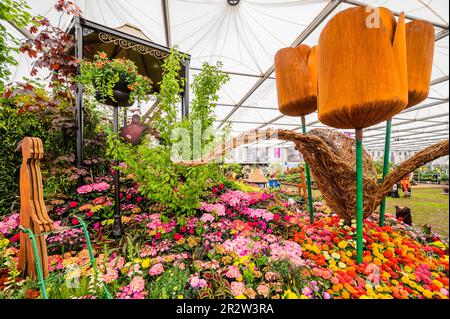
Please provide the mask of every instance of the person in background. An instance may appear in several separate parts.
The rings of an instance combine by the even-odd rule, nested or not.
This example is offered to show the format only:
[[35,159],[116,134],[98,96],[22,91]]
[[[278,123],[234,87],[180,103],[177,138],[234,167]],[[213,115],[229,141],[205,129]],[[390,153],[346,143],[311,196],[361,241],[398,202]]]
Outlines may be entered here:
[[414,173],[412,171],[411,173],[406,175],[402,178],[401,183],[402,189],[404,193],[404,197],[411,197],[411,181],[413,177]]

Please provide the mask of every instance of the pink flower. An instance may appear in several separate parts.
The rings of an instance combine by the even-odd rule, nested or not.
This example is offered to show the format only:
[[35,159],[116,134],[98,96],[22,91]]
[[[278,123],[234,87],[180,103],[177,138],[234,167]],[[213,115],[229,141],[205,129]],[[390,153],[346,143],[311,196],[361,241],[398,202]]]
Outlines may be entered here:
[[243,294],[245,290],[245,286],[243,282],[239,282],[235,281],[231,283],[231,289],[233,296],[238,296]]
[[205,223],[208,222],[213,222],[215,218],[214,217],[213,215],[206,213],[204,213],[200,219],[201,221]]
[[198,275],[195,275],[190,277],[189,282],[192,288],[202,288],[206,286],[207,284],[206,280],[202,279],[200,279]]
[[20,238],[20,233],[17,233],[10,238],[10,242],[18,242]]
[[72,208],[76,208],[78,205],[79,204],[75,201],[71,201],[70,203],[69,201],[69,207]]
[[133,278],[129,285],[132,291],[135,292],[140,292],[144,290],[145,286],[145,281],[141,276],[137,276]]
[[158,263],[149,268],[149,275],[151,276],[155,276],[159,275],[164,272],[164,268],[162,264],[160,263]]
[[269,295],[270,291],[270,287],[266,284],[260,284],[259,286],[258,284],[257,290],[258,294],[262,295],[262,296],[267,298]]
[[74,225],[78,225],[79,223],[78,219],[74,218],[72,220],[72,224]]
[[174,234],[174,239],[177,241],[183,238],[183,236],[181,234],[177,233]]
[[237,279],[242,277],[242,275],[237,266],[229,266],[227,271],[224,273],[224,277],[225,276],[232,279]]
[[136,199],[136,200],[139,204],[142,200],[142,197],[140,196],[139,195]]
[[219,188],[216,187],[212,188],[212,192],[213,194],[217,194],[219,190],[217,189]]

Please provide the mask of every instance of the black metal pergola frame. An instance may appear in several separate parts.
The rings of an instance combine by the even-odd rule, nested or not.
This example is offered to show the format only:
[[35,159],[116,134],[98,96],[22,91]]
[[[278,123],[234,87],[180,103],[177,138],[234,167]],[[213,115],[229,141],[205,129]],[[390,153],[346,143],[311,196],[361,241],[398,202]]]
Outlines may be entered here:
[[[170,53],[170,48],[123,32],[85,19],[80,17],[74,17],[71,22],[67,30],[69,34],[73,34],[75,38],[75,57],[79,60],[83,59],[84,43],[83,39],[86,34],[95,31],[110,36],[109,41],[117,41],[113,43],[125,49],[130,49],[137,50],[139,53],[144,52],[149,53],[160,58],[166,57]],[[83,95],[83,85],[77,82],[76,97],[76,116],[77,132],[76,137],[77,141],[76,160],[79,167],[83,166],[84,156],[84,118]],[[186,54],[187,58],[183,62],[183,74],[185,79],[184,86],[184,92],[182,98],[181,112],[183,117],[187,118],[189,114],[189,75],[190,55]]]

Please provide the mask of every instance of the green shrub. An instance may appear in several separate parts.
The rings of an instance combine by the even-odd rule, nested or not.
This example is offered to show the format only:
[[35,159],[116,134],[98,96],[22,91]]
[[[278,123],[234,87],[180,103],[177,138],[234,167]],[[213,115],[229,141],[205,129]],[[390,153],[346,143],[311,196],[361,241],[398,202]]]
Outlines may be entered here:
[[85,105],[85,160],[86,167],[81,169],[75,167],[76,137],[75,113],[71,96],[64,92],[49,93],[42,86],[27,84],[21,84],[8,88],[0,99],[0,187],[3,195],[0,199],[0,216],[8,212],[18,204],[19,196],[19,173],[22,157],[19,143],[26,136],[38,137],[42,139],[44,148],[44,157],[40,164],[44,181],[44,194],[47,199],[53,194],[70,192],[75,190],[78,183],[90,181],[95,176],[105,174],[107,167],[105,162],[106,142],[106,136],[100,125],[100,115],[95,109],[95,105],[88,101]]

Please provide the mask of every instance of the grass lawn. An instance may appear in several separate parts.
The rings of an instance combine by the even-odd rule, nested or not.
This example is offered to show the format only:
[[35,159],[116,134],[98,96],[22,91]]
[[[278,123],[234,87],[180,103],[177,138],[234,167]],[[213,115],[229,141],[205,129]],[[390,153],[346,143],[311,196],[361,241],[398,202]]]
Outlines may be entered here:
[[449,195],[442,195],[444,186],[440,185],[441,186],[429,187],[412,187],[412,198],[403,198],[403,193],[400,189],[400,194],[401,198],[387,198],[386,212],[395,214],[395,205],[400,206],[405,206],[411,209],[413,224],[420,226],[428,223],[432,228],[433,231],[444,235],[447,237],[449,236]]

